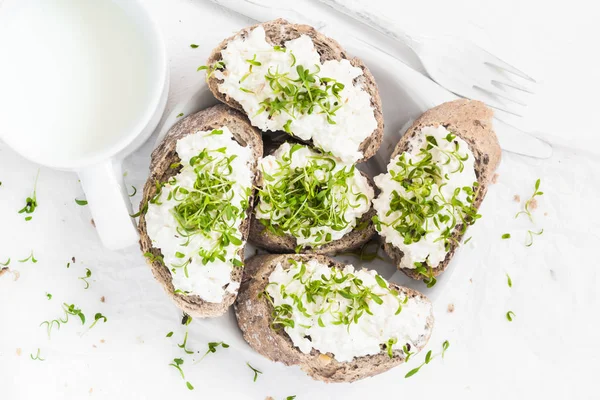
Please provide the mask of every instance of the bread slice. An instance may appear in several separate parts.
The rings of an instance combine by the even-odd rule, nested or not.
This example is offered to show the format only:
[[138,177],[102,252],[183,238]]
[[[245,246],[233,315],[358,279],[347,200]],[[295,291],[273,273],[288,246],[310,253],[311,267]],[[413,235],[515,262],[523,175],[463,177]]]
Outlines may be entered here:
[[[329,382],[351,382],[382,373],[404,362],[405,356],[401,348],[394,349],[392,359],[385,350],[373,356],[358,357],[349,362],[339,362],[329,353],[323,354],[313,348],[309,354],[304,354],[296,347],[284,329],[275,330],[271,328],[273,306],[263,295],[259,296],[266,288],[270,275],[280,262],[284,268],[291,265],[289,259],[305,262],[314,259],[333,268],[343,268],[343,265],[328,257],[320,255],[289,254],[291,255],[259,255],[246,260],[246,268],[238,297],[234,305],[236,317],[244,338],[257,352],[273,361],[280,362],[286,365],[297,365],[314,379]],[[422,334],[412,351],[417,352],[424,348],[430,337],[434,321],[432,313],[427,318]],[[410,298],[417,297],[430,304],[429,300],[419,292],[390,283],[390,288],[406,294]]]
[[[300,252],[308,254],[318,254],[333,255],[359,248],[372,239],[376,232],[372,219],[375,214],[375,210],[371,207],[369,211],[363,215],[356,225],[354,229],[339,239],[328,243],[317,248],[303,247]],[[266,229],[264,225],[258,221],[253,212],[250,225],[249,241],[256,246],[277,253],[291,253],[296,251],[297,242],[296,238],[291,235],[279,236]],[[297,142],[286,134],[266,135],[263,138],[265,154],[271,154],[277,150],[283,143],[287,142],[292,143]],[[378,190],[370,177],[361,171],[361,174],[365,177],[376,194]],[[260,201],[257,195],[256,202]]]
[[[306,35],[311,38],[317,51],[321,57],[321,61],[348,59],[353,66],[362,69],[363,74],[354,81],[368,92],[371,98],[371,103],[377,123],[377,129],[359,145],[359,149],[363,154],[363,158],[357,162],[365,161],[374,155],[379,148],[383,138],[384,126],[381,101],[376,83],[371,73],[363,62],[359,59],[348,55],[343,49],[338,42],[316,31],[313,27],[306,25],[293,24],[283,19],[277,19],[248,27],[221,42],[212,52],[207,62],[210,67],[222,59],[221,51],[225,49],[230,41],[238,38],[247,36],[249,32],[260,25],[264,28],[267,41],[272,45],[284,46],[285,42]],[[223,83],[212,74],[207,79],[208,86],[216,98],[228,105],[243,112],[243,108],[237,101],[222,93],[218,89],[218,84]]]
[[[427,111],[416,120],[398,143],[391,157],[392,159],[403,152],[413,150],[409,140],[416,136],[423,127],[441,125],[465,141],[474,155],[475,159],[475,173],[480,186],[478,194],[473,202],[473,206],[478,208],[483,200],[494,172],[501,160],[501,149],[492,127],[493,111],[482,102],[473,100],[460,99],[442,104]],[[461,230],[463,224],[459,224],[455,228],[450,249],[445,258],[437,267],[432,269],[433,276],[438,276],[447,268],[462,238]],[[384,240],[384,250],[396,264],[400,270],[413,279],[423,279],[424,277],[413,269],[399,267],[404,253]]]
[[[157,190],[155,182],[165,182],[179,173],[180,168],[174,169],[169,167],[174,163],[181,162],[176,152],[176,144],[179,139],[199,131],[209,131],[226,125],[239,143],[244,146],[251,146],[255,162],[252,167],[255,173],[253,185],[257,185],[257,163],[262,157],[263,146],[260,132],[250,124],[245,115],[224,105],[217,105],[184,118],[171,128],[164,140],[152,153],[150,168],[150,175],[145,185],[140,210],[144,210],[149,202],[155,195]],[[156,279],[162,284],[165,290],[181,310],[194,317],[214,317],[224,314],[235,299],[235,294],[227,293],[221,303],[206,302],[196,295],[175,294],[171,272],[163,263],[155,259],[148,262]],[[140,236],[140,246],[143,253],[151,253],[155,256],[162,256],[161,251],[153,247],[151,239],[147,233],[145,214],[141,212],[138,224]],[[247,212],[247,216],[240,226],[243,240],[247,239],[251,212],[250,207]],[[233,268],[231,278],[233,282],[240,282],[242,277],[242,268]],[[244,259],[244,248],[239,250],[240,260]],[[253,204],[251,198],[248,204]]]
[[[372,206],[369,211],[365,213],[357,223],[354,229],[339,239],[325,244],[317,248],[303,247],[300,252],[308,254],[315,254],[334,255],[359,248],[372,239],[376,232],[372,219],[376,212]],[[259,221],[255,217],[253,212],[250,225],[249,241],[258,247],[265,249],[271,252],[282,253],[291,253],[296,251],[297,242],[296,238],[290,235],[279,236],[270,231]],[[377,190],[371,178],[361,172],[367,179],[371,187],[375,190]]]

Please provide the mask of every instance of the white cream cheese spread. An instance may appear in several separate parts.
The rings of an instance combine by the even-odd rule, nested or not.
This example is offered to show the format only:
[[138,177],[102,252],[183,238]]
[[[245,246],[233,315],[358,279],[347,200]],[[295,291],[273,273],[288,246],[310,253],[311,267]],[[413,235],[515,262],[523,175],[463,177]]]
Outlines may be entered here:
[[381,192],[373,202],[377,215],[376,228],[386,241],[404,253],[401,263],[402,268],[417,268],[423,263],[432,269],[445,259],[456,226],[461,225],[464,229],[478,218],[477,211],[472,206],[478,186],[474,165],[475,158],[466,142],[442,126],[435,127],[429,126],[423,128],[410,142],[412,150],[399,155],[390,161],[387,173],[379,175],[374,179]]
[[361,68],[355,67],[347,60],[330,60],[322,63],[310,37],[305,35],[286,42],[283,47],[273,46],[266,41],[264,28],[259,26],[248,33],[246,37],[240,37],[228,43],[226,48],[221,51],[223,70],[214,70],[215,77],[224,81],[218,86],[219,91],[236,100],[243,108],[253,125],[264,131],[274,131],[283,130],[303,140],[312,140],[315,146],[347,162],[354,162],[364,157],[358,146],[378,128],[369,93],[358,84],[354,83],[355,79],[363,74]]
[[[253,179],[252,165],[254,161],[251,148],[242,146],[234,139],[230,130],[225,126],[213,131],[200,131],[177,140],[176,150],[181,162],[181,171],[167,182],[160,185],[159,192],[149,203],[146,215],[147,231],[154,247],[161,250],[164,264],[171,270],[174,288],[181,293],[198,295],[207,302],[220,303],[226,293],[237,293],[239,283],[230,281],[232,269],[243,266],[237,251],[244,245],[239,229],[248,209]],[[170,166],[178,169],[178,164]]]
[[292,144],[285,142],[273,153],[262,160],[259,167],[262,172],[262,184],[258,194],[259,202],[255,210],[257,219],[276,234],[294,235],[299,246],[318,247],[326,243],[340,239],[355,228],[361,217],[370,209],[374,191],[367,179],[351,164],[342,162],[334,157],[321,154],[304,145]]
[[374,271],[364,270],[357,270],[351,265],[344,266],[343,270],[331,268],[313,259],[307,262],[293,262],[289,269],[284,269],[280,262],[269,276],[269,283],[265,291],[269,295],[273,305],[273,328],[283,327],[295,346],[304,353],[309,353],[313,348],[322,353],[332,353],[337,361],[346,362],[358,357],[374,355],[387,350],[390,355],[395,350],[402,349],[405,345],[409,350],[419,344],[427,330],[428,318],[431,314],[432,308],[430,302],[418,297],[409,297],[390,288],[388,283]]

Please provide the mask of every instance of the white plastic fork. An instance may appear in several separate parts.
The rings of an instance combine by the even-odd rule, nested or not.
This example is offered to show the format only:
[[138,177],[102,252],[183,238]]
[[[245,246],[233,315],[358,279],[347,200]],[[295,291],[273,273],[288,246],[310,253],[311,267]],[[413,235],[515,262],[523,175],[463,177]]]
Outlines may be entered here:
[[481,100],[491,107],[521,117],[520,111],[516,111],[515,105],[526,106],[523,101],[506,91],[506,87],[530,93],[531,91],[527,84],[521,84],[510,78],[511,74],[530,83],[535,83],[534,79],[473,43],[457,37],[444,36],[432,37],[414,37],[407,34],[391,21],[387,20],[384,16],[373,13],[367,9],[368,5],[353,1],[350,8],[344,0],[318,0],[323,3],[361,22],[385,35],[403,43],[416,54],[430,78],[443,87],[459,96],[471,99]]

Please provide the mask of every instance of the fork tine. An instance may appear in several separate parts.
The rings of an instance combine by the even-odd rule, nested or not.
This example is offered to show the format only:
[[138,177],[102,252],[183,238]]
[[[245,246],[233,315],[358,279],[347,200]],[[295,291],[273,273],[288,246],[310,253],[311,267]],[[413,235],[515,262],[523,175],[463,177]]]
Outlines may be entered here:
[[489,53],[487,54],[495,60],[493,62],[485,61],[484,64],[494,68],[501,69],[514,74],[518,76],[531,82],[536,83],[536,81],[531,77],[524,73],[507,63]]
[[487,89],[477,85],[473,85],[473,88],[484,92],[490,95],[504,99],[513,102],[522,106],[526,106],[526,104],[514,98],[508,96],[508,95],[491,90]]
[[506,86],[525,92],[530,94],[534,94],[534,92],[525,86],[511,81],[508,82],[504,82],[496,80],[492,80],[492,84],[493,84],[497,87],[501,87],[500,85]]

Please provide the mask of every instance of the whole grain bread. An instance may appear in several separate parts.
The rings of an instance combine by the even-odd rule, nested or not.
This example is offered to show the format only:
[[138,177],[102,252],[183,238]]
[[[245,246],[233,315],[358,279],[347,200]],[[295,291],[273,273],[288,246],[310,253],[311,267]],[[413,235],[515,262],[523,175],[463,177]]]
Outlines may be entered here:
[[[258,161],[262,158],[263,145],[260,132],[250,124],[245,115],[224,105],[217,105],[184,118],[172,127],[163,141],[151,154],[150,175],[145,185],[140,210],[146,209],[148,202],[157,194],[156,182],[165,182],[180,172],[181,167],[174,169],[170,166],[181,161],[176,152],[176,144],[179,139],[199,131],[208,131],[225,126],[229,128],[238,143],[244,146],[251,146],[254,162],[247,167],[254,169],[255,177],[252,185],[256,186],[258,177],[257,170]],[[236,295],[228,292],[221,303],[215,303],[207,302],[197,295],[187,295],[175,293],[170,270],[160,261],[147,259],[148,263],[152,270],[154,276],[162,285],[167,293],[181,310],[194,317],[214,317],[224,314],[235,299]],[[162,256],[161,251],[152,245],[152,241],[147,232],[145,213],[141,212],[138,224],[140,236],[140,246],[143,253],[151,253],[155,256]],[[247,212],[247,216],[240,226],[243,240],[247,240],[251,212],[250,207]],[[231,278],[233,282],[240,282],[242,277],[242,268],[233,268]],[[244,260],[244,250],[242,247],[239,252],[240,259]],[[248,203],[252,205],[252,197]]]
[[[246,260],[246,267],[239,294],[234,306],[236,317],[244,338],[257,352],[271,360],[288,365],[297,365],[314,379],[329,382],[351,382],[382,373],[404,362],[405,358],[401,345],[394,349],[392,359],[388,356],[387,351],[383,349],[377,355],[358,357],[349,362],[339,362],[329,353],[321,353],[313,348],[309,354],[304,354],[296,347],[283,329],[275,330],[271,328],[273,305],[261,294],[265,290],[271,273],[280,262],[285,269],[291,265],[290,260],[305,262],[314,259],[333,268],[343,268],[343,265],[328,257],[321,255],[292,254],[286,255],[259,255]],[[410,351],[418,352],[424,348],[430,337],[434,321],[432,313],[428,318],[418,342]],[[429,299],[417,291],[390,283],[391,288],[412,298],[416,297],[429,304]]]
[[[407,131],[395,148],[391,158],[395,157],[403,152],[412,151],[411,139],[418,135],[421,129],[428,126],[443,126],[466,142],[475,157],[475,173],[480,187],[472,205],[478,209],[485,196],[491,179],[501,160],[501,149],[492,127],[493,111],[482,102],[473,100],[460,99],[444,103],[427,111],[419,117]],[[463,237],[461,233],[462,224],[458,224],[454,231],[450,249],[445,258],[433,271],[434,276],[441,274],[448,266]],[[404,253],[384,240],[384,250],[396,264],[400,270],[413,279],[423,279],[422,275],[418,273],[414,269],[400,268],[400,263]]]
[[[333,255],[353,250],[359,248],[372,239],[376,232],[372,219],[376,212],[372,206],[360,219],[353,230],[349,232],[341,238],[315,248],[305,247],[301,249],[301,253],[312,254],[316,254]],[[290,235],[279,236],[268,230],[261,222],[257,220],[253,212],[250,225],[249,241],[256,246],[267,250],[271,252],[284,253],[294,253],[297,245],[297,240],[294,236]],[[371,178],[362,172],[360,173],[366,178],[370,186],[377,190]]]
[[[213,51],[209,57],[206,65],[213,65],[222,59],[221,51],[225,49],[230,41],[247,36],[249,32],[259,26],[264,28],[267,42],[274,46],[276,45],[284,47],[286,41],[293,40],[305,34],[312,39],[316,50],[321,57],[321,61],[348,59],[353,66],[362,69],[363,74],[355,79],[355,83],[368,92],[371,98],[371,103],[377,123],[377,129],[359,145],[359,149],[363,154],[363,158],[357,162],[365,161],[374,155],[380,147],[383,137],[384,125],[381,101],[376,83],[371,73],[363,62],[359,58],[350,57],[337,41],[320,33],[310,26],[290,23],[283,19],[277,19],[248,27],[221,42]],[[237,101],[222,93],[218,89],[218,85],[223,82],[211,74],[207,80],[208,86],[216,98],[228,105],[243,112],[243,108]]]

